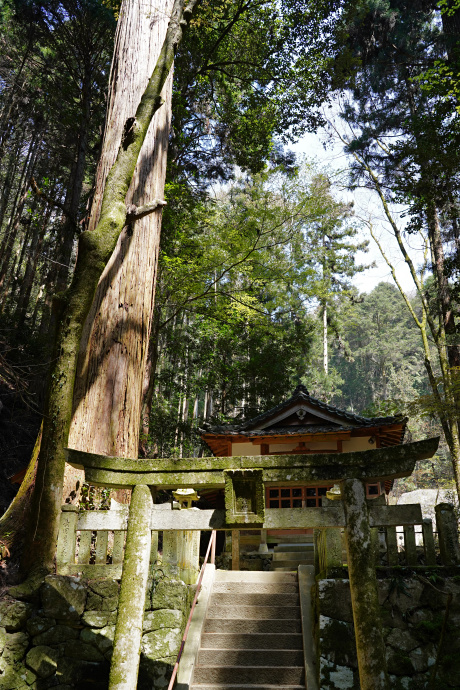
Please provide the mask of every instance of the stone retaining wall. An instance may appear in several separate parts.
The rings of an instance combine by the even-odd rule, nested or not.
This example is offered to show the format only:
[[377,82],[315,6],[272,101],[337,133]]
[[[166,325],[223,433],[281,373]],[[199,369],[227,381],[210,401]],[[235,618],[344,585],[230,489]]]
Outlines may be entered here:
[[[34,603],[20,601],[5,597],[0,602],[0,690],[47,690],[54,687],[63,690],[103,690],[107,688],[118,600],[119,583],[111,579],[85,580],[75,577],[50,575],[45,580]],[[138,690],[162,689],[166,687],[178,652],[194,589],[180,581],[162,579],[153,585],[151,580],[146,599]]]
[[[388,667],[393,690],[426,690],[437,659],[439,663],[435,681],[430,687],[437,690],[449,690],[460,687],[460,576],[445,578],[434,575],[431,582],[425,577],[396,577],[378,581],[379,593]],[[317,626],[316,630],[317,654],[321,690],[360,690],[349,584],[347,579],[324,579],[317,582],[316,591]],[[447,620],[442,648],[439,646],[445,615],[448,591],[453,595]]]

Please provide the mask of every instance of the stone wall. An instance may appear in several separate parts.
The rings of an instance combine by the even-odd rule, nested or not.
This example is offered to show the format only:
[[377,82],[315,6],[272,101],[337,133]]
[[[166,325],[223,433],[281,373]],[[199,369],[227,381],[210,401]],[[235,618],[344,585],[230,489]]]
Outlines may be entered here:
[[[45,579],[34,602],[24,602],[5,597],[0,602],[0,690],[46,690],[53,687],[62,690],[103,690],[107,688],[118,601],[119,583],[111,579],[85,580],[75,577],[51,575]],[[194,589],[177,580],[161,579],[150,583],[146,599],[138,690],[162,689],[166,687],[178,652]]]
[[[387,663],[393,690],[420,690],[430,688],[438,690],[449,690],[460,687],[460,576],[442,578],[438,575],[426,575],[403,577],[397,573],[391,578],[378,581],[384,637],[386,642]],[[318,665],[321,690],[360,690],[349,584],[347,579],[324,579],[317,582],[316,591],[317,627],[316,634]],[[441,648],[439,648],[449,591],[452,597]],[[435,681],[429,686],[430,678],[438,659]]]

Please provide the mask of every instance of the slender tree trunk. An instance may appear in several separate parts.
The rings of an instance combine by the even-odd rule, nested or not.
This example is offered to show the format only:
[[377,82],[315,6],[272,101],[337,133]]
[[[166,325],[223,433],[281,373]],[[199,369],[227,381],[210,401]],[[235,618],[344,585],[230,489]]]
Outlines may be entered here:
[[38,148],[35,143],[31,143],[28,154],[24,163],[20,180],[11,212],[10,221],[4,235],[0,249],[0,259],[1,263],[0,272],[0,291],[8,268],[8,264],[14,247],[15,238],[19,227],[21,215],[26,201],[29,187],[29,180],[33,170],[38,152]]
[[18,296],[15,319],[17,330],[21,331],[24,325],[27,310],[29,303],[33,285],[36,275],[36,270],[43,243],[45,233],[51,214],[51,207],[49,204],[43,215],[42,223],[34,234],[31,245],[29,258],[26,265],[25,275],[20,287],[19,298]]
[[456,342],[457,330],[452,306],[451,291],[448,281],[445,269],[445,264],[444,251],[439,220],[436,208],[434,202],[430,202],[427,207],[427,222],[430,240],[430,245],[432,253],[432,268],[437,289],[438,301],[444,328],[448,340],[447,344],[450,367],[460,367],[460,348]]
[[67,214],[64,218],[56,258],[58,265],[55,290],[60,293],[66,289],[70,270],[70,263],[75,240],[79,207],[83,186],[90,125],[91,107],[91,83],[92,73],[89,65],[85,71],[81,94],[82,101],[80,123],[77,139],[75,162],[73,166],[64,204]]
[[324,373],[328,376],[328,339],[327,316],[327,306],[326,301],[323,306],[323,324],[322,328],[323,334],[323,363]]
[[142,426],[141,439],[139,446],[139,455],[142,457],[147,457],[148,445],[148,441],[150,430],[150,415],[155,387],[156,377],[156,372],[159,355],[161,308],[156,306],[154,311],[148,355],[144,376],[144,381],[143,385],[141,421]]
[[0,205],[0,229],[2,228],[5,215],[8,205],[13,184],[19,163],[19,158],[22,141],[22,132],[18,136],[18,140],[16,146],[9,157],[7,169],[5,175],[2,191]]

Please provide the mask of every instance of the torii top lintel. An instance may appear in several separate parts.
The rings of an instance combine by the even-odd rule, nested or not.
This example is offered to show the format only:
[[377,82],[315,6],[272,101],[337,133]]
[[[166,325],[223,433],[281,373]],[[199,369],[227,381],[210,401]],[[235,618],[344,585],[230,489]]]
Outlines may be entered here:
[[242,456],[177,459],[173,460],[155,459],[131,459],[102,456],[67,448],[67,461],[75,467],[84,468],[86,481],[94,485],[109,487],[130,487],[140,484],[174,489],[187,487],[202,488],[206,487],[221,488],[225,485],[224,470],[262,469],[263,482],[267,484],[274,482],[304,483],[322,481],[339,482],[344,479],[355,478],[368,482],[375,480],[410,476],[417,461],[431,458],[437,450],[439,437],[411,443],[384,448],[337,454],[320,453],[316,454]]

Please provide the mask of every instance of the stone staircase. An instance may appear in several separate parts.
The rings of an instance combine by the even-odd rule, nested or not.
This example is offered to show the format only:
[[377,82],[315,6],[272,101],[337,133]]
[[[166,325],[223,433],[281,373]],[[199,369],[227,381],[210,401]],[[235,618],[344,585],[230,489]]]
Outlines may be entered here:
[[290,543],[278,544],[274,549],[272,564],[272,571],[284,572],[297,571],[298,565],[314,565],[314,546],[312,542],[307,542],[303,543]]
[[194,670],[191,690],[273,690],[278,687],[287,690],[305,690],[305,679],[303,645],[297,573],[227,571],[217,571],[201,638],[201,644]]

